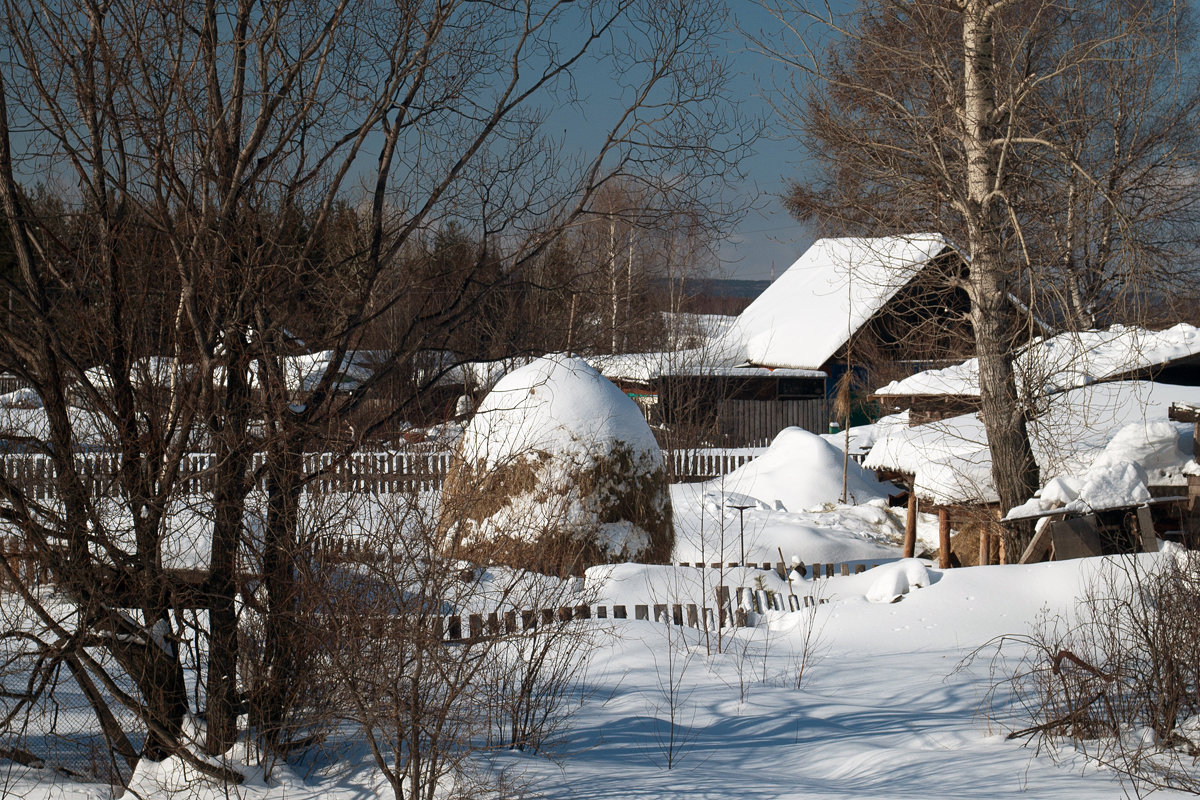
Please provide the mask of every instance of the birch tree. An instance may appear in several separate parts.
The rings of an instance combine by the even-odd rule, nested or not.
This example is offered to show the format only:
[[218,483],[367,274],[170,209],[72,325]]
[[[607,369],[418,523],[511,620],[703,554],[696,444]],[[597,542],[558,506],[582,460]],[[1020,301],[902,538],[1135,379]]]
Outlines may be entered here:
[[[1193,218],[1189,176],[1195,165],[1195,94],[1180,72],[1188,43],[1186,7],[1167,2],[1069,3],[1052,0],[866,0],[844,17],[791,2],[767,2],[780,27],[757,41],[785,70],[772,96],[776,109],[818,166],[813,175],[794,180],[783,200],[796,217],[817,220],[831,231],[872,235],[937,231],[947,236],[970,267],[959,283],[967,293],[979,370],[981,412],[992,457],[992,477],[1003,508],[1026,500],[1041,485],[1026,428],[1032,405],[1019,393],[1012,357],[1036,328],[1026,314],[1071,323],[1093,319],[1097,303],[1172,271],[1175,258],[1195,241],[1183,233]],[[1098,289],[1086,300],[1067,301],[1082,279]],[[1078,101],[1080,85],[1095,87],[1095,104]]]

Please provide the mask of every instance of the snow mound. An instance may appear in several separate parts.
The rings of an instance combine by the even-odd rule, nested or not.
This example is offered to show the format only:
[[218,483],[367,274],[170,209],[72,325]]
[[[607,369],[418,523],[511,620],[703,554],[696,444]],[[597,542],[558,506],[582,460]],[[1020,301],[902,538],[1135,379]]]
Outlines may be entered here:
[[929,586],[932,582],[932,577],[923,563],[915,559],[907,559],[894,563],[878,567],[870,571],[876,575],[865,596],[870,603],[895,603],[912,590]]
[[[885,499],[897,490],[891,484],[878,482],[874,475],[851,460],[846,464],[843,452],[822,437],[797,427],[789,427],[780,432],[764,454],[722,478],[709,482],[709,488],[730,490],[759,502],[766,508],[777,508],[780,502],[786,510],[797,511],[839,502],[842,496],[842,474],[844,465],[848,468],[846,491],[849,504],[864,504],[874,500]],[[732,497],[731,491],[725,491],[726,497]]]
[[539,359],[504,376],[484,399],[465,430],[444,487],[440,528],[451,537],[450,546],[464,558],[523,566],[581,566],[618,559],[667,559],[673,542],[669,494],[661,451],[636,404],[583,360],[557,354]]
[[1150,484],[1169,482],[1175,477],[1186,473],[1187,453],[1181,446],[1181,433],[1177,426],[1168,422],[1138,422],[1120,428],[1099,452],[1089,466],[1077,475],[1060,475],[1048,480],[1036,497],[1011,510],[1007,516],[1016,517],[1059,508],[1081,512],[1131,506],[1147,502],[1151,497]]
[[656,455],[661,464],[661,451],[636,404],[584,360],[563,355],[551,355],[509,372],[498,381],[481,403],[475,416],[464,433],[460,446],[462,457],[468,461],[481,462],[492,468],[536,451],[581,455],[589,458],[604,454],[618,441],[627,445],[638,455]]

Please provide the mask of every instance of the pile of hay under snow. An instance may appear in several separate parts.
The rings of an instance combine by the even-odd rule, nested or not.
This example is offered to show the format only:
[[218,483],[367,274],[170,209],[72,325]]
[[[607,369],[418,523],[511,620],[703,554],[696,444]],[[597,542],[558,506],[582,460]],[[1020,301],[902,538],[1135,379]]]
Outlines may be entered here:
[[479,562],[575,572],[594,564],[628,560],[667,561],[674,542],[667,479],[660,448],[634,402],[583,360],[564,356],[548,356],[507,374],[484,399],[466,429],[444,485],[440,526],[457,556]]

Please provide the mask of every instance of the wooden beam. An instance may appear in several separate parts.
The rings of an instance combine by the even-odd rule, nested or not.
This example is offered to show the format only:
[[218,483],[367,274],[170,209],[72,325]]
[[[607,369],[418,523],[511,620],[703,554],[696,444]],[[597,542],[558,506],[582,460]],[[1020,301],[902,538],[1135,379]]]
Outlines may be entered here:
[[917,524],[918,502],[916,493],[910,490],[907,503],[907,508],[903,554],[903,558],[913,558],[915,554],[916,532]]
[[944,569],[950,568],[950,557],[951,553],[949,509],[946,506],[938,507],[939,525],[939,568]]
[[1044,524],[1032,539],[1022,555],[1018,563],[1023,564],[1035,563],[1039,561],[1049,553],[1052,542],[1050,528],[1050,524]]

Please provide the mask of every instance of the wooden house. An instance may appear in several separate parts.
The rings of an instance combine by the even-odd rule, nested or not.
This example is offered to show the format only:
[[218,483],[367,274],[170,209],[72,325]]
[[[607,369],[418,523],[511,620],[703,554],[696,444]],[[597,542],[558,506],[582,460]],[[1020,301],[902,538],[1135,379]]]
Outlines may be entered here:
[[662,354],[657,362],[645,355],[635,366],[631,356],[601,357],[592,363],[644,404],[649,418],[687,440],[727,446],[759,445],[770,441],[782,428],[795,425],[820,434],[829,430],[831,399],[840,376],[851,371],[861,376],[908,374],[917,366],[963,356],[971,340],[965,321],[966,295],[952,284],[963,268],[961,260],[938,234],[920,234],[906,237],[820,239],[704,348],[684,353]]

